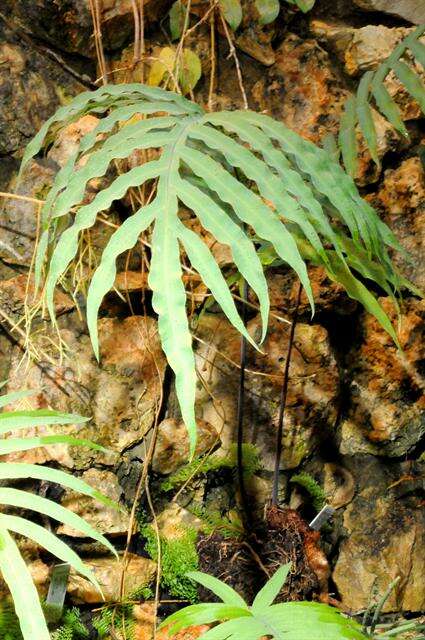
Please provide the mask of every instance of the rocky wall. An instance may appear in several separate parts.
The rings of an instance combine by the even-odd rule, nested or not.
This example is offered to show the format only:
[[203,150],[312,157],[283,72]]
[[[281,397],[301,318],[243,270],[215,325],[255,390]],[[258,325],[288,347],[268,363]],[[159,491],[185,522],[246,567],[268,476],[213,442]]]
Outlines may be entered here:
[[[329,590],[345,609],[356,613],[367,606],[372,588],[381,593],[398,574],[402,581],[384,607],[390,612],[417,613],[425,609],[424,525],[425,341],[425,302],[410,295],[403,300],[400,321],[401,353],[379,326],[317,268],[310,269],[317,310],[312,320],[304,298],[296,331],[283,443],[281,499],[309,513],[309,498],[288,481],[295,472],[306,471],[324,488],[328,502],[336,508],[334,523],[322,541],[333,570]],[[94,360],[82,314],[71,297],[59,291],[55,300],[65,352],[60,360],[57,334],[41,316],[34,320],[30,346],[39,359],[28,362],[23,356],[21,334],[12,331],[12,323],[22,322],[25,312],[26,279],[37,230],[37,209],[32,202],[7,199],[0,203],[0,306],[2,311],[0,345],[0,380],[8,379],[7,392],[25,387],[39,390],[29,401],[33,407],[51,407],[93,417],[80,433],[107,447],[108,453],[87,452],[63,445],[22,453],[14,459],[53,464],[72,470],[115,499],[131,504],[158,410],[162,418],[153,463],[153,489],[157,506],[169,523],[198,522],[189,512],[192,501],[226,513],[236,507],[235,486],[229,474],[202,477],[182,492],[171,515],[166,495],[159,493],[160,481],[186,463],[189,449],[161,349],[154,315],[144,316],[141,300],[145,289],[138,252],[121,263],[115,289],[102,305],[100,325],[101,364]],[[235,41],[251,108],[269,113],[317,144],[327,132],[337,133],[342,106],[362,71],[374,69],[415,25],[425,21],[424,0],[340,0],[336,2],[318,1],[313,12],[302,16],[283,2],[279,21],[261,29],[248,13]],[[55,108],[94,82],[97,74],[88,1],[70,0],[62,2],[5,0],[0,15],[0,189],[42,200],[57,168],[65,163],[77,140],[96,124],[90,118],[69,127],[45,157],[35,160],[17,188],[14,174],[26,142]],[[417,106],[391,78],[389,89],[397,98],[411,137],[407,142],[376,113],[381,170],[373,164],[366,148],[362,148],[357,183],[412,257],[396,256],[396,264],[415,285],[424,289],[425,195],[424,147],[425,133]],[[259,513],[269,497],[282,374],[289,334],[286,318],[295,305],[296,283],[293,275],[281,268],[268,271],[273,315],[262,354],[249,349],[246,387],[245,438],[259,448],[263,467],[250,481],[248,490]],[[198,455],[214,448],[225,454],[236,440],[240,337],[214,306],[201,316],[194,330],[199,378],[196,409],[200,425]],[[101,0],[103,40],[111,71],[126,65],[133,37],[132,3],[125,0]],[[66,493],[57,499],[96,525],[123,547],[129,518]],[[215,108],[238,108],[243,103],[225,37],[219,36]],[[106,587],[107,599],[116,598],[117,575],[111,560],[79,539],[71,529],[58,532],[74,539]],[[166,44],[163,18],[171,2],[152,0],[146,2],[146,45],[148,53]],[[127,591],[152,578],[154,563],[136,552],[130,558]],[[83,578],[71,577],[68,594],[76,602],[94,603],[97,596]],[[208,28],[202,28],[192,43],[206,68],[210,53]],[[100,224],[91,237],[94,255],[103,247],[111,229]],[[33,567],[42,585],[48,575],[45,562],[33,548]],[[248,327],[253,336],[258,335],[260,320],[251,308]],[[195,96],[206,102],[209,82],[202,77]],[[215,256],[224,266],[229,259],[226,247],[214,246]],[[118,207],[109,213],[109,222],[118,223],[124,209]],[[132,308],[116,292],[128,288]],[[389,299],[383,305],[392,313]]]

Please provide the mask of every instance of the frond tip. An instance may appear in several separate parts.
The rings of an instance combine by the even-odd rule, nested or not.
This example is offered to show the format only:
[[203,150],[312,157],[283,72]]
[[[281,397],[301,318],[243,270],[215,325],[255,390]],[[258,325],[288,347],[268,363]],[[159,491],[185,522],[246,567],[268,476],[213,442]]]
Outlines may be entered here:
[[[196,381],[194,356],[186,309],[186,293],[182,279],[181,252],[182,248],[232,324],[252,343],[237,310],[225,279],[205,243],[190,230],[179,216],[180,205],[185,205],[216,240],[229,246],[235,265],[258,298],[264,337],[267,329],[269,309],[267,286],[255,240],[267,241],[278,258],[295,271],[305,290],[313,313],[314,301],[305,260],[311,260],[324,267],[332,278],[343,284],[350,295],[361,301],[396,340],[391,324],[376,299],[355,276],[353,270],[376,282],[390,295],[399,290],[402,282],[392,266],[386,249],[398,246],[393,235],[359,194],[353,181],[328,154],[269,117],[248,111],[207,114],[197,105],[171,92],[139,84],[104,86],[93,93],[82,94],[57,112],[43,127],[25,151],[23,167],[59,128],[92,111],[105,114],[94,131],[83,137],[78,150],[56,176],[42,213],[42,236],[36,261],[38,273],[49,254],[45,291],[49,310],[54,320],[53,293],[77,253],[80,233],[94,225],[98,214],[108,209],[130,189],[147,183],[156,184],[156,194],[152,201],[131,215],[111,237],[92,278],[87,301],[87,319],[94,352],[99,355],[97,319],[102,299],[114,284],[117,256],[134,246],[142,232],[152,227],[150,285],[153,293],[152,304],[157,314],[162,347],[175,374],[177,393],[183,418],[189,431],[192,455],[195,449],[196,427],[194,407]],[[87,204],[82,204],[86,187],[92,178],[104,175],[113,159],[128,157],[135,149],[158,149],[157,157],[118,176]],[[368,127],[370,113],[352,103],[346,129],[352,157],[354,153],[348,127],[356,113]],[[76,208],[76,213],[71,224],[59,236],[58,221]]]

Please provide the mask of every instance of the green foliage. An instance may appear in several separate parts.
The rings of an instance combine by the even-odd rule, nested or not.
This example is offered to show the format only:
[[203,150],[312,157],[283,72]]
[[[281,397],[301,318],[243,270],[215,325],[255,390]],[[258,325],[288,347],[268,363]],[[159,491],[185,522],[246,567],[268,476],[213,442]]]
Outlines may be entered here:
[[[153,225],[149,281],[163,349],[175,374],[176,391],[183,419],[189,431],[192,454],[195,450],[196,426],[194,407],[196,383],[195,362],[186,310],[186,292],[182,279],[181,246],[231,323],[255,346],[239,315],[225,279],[207,245],[179,218],[179,203],[184,204],[217,241],[230,245],[236,267],[258,297],[263,325],[263,339],[267,329],[269,309],[267,284],[251,233],[271,245],[277,256],[297,273],[314,311],[313,296],[306,265],[306,259],[324,267],[330,277],[344,286],[349,295],[362,302],[396,341],[394,329],[375,296],[357,279],[352,270],[377,283],[391,294],[405,284],[392,267],[387,250],[399,246],[394,236],[359,194],[353,181],[324,151],[266,115],[245,111],[206,113],[197,105],[174,93],[140,84],[105,85],[96,91],[79,94],[69,105],[62,107],[46,122],[25,150],[22,169],[61,128],[88,113],[109,113],[92,132],[83,137],[77,150],[58,173],[42,211],[41,234],[36,261],[36,280],[39,284],[44,260],[49,255],[45,294],[51,318],[55,317],[53,298],[56,285],[62,281],[77,253],[80,233],[94,225],[100,212],[107,210],[131,188],[157,180],[156,196],[128,218],[112,236],[93,275],[87,296],[87,320],[94,351],[99,358],[97,319],[102,299],[114,284],[117,257],[134,246],[141,233]],[[82,204],[88,181],[105,174],[113,160],[128,157],[135,149],[161,149],[159,156],[118,176],[89,203]],[[137,113],[148,117],[134,122]],[[78,208],[74,218],[69,215]]]
[[[182,467],[177,471],[169,476],[161,485],[162,491],[168,491],[188,481],[201,475],[205,475],[209,472],[226,468],[233,469],[237,468],[237,448],[235,444],[232,444],[227,455],[215,454],[198,457]],[[247,478],[252,475],[262,467],[259,451],[256,446],[245,442],[242,446],[242,456],[244,472]]]
[[425,116],[425,86],[406,58],[407,53],[425,67],[425,47],[419,40],[425,32],[425,25],[420,25],[403,40],[394,50],[384,63],[380,65],[376,71],[367,71],[363,76],[359,84],[356,96],[348,98],[341,121],[339,142],[345,167],[350,174],[355,177],[357,170],[357,157],[358,153],[356,137],[356,126],[358,125],[375,163],[379,166],[376,129],[372,114],[371,102],[380,112],[403,136],[408,137],[408,133],[397,105],[386,88],[384,82],[387,76],[392,72],[416,101]]
[[272,605],[286,579],[292,565],[288,564],[278,569],[256,596],[251,607],[230,587],[216,578],[200,572],[190,572],[189,577],[212,591],[223,602],[197,604],[186,607],[168,617],[160,627],[169,626],[171,635],[189,626],[222,622],[200,636],[200,640],[257,640],[263,636],[271,637],[277,640],[365,640],[360,625],[344,617],[337,610],[326,605],[313,602],[289,602]]
[[115,632],[117,639],[122,637],[123,629],[125,630],[125,640],[135,640],[135,622],[133,616],[133,607],[135,602],[143,601],[153,598],[153,592],[149,587],[143,586],[130,593],[127,599],[122,602],[107,606],[102,609],[99,614],[95,615],[91,621],[98,634],[99,638],[110,638],[112,628]]
[[[188,527],[176,533],[176,537],[170,539],[160,536],[161,552],[161,585],[169,590],[171,595],[193,602],[197,600],[197,591],[196,587],[191,579],[186,577],[186,573],[198,568],[198,555],[196,549],[196,543],[197,533],[195,529]],[[158,559],[158,548],[157,539],[155,531],[151,525],[145,525],[141,527],[141,534],[146,540],[145,548],[150,557],[157,562]]]
[[66,609],[62,617],[61,626],[52,633],[52,640],[83,640],[90,637],[87,627],[82,621],[80,612],[78,608],[74,607],[70,609]]
[[23,640],[18,618],[17,619],[13,602],[6,598],[3,598],[0,603],[0,640]]
[[[83,575],[101,591],[100,586],[92,573],[69,546],[47,529],[25,518],[9,514],[4,509],[0,514],[0,570],[9,588],[12,597],[24,640],[49,640],[49,634],[37,592],[29,571],[14,539],[10,533],[28,537]],[[114,549],[107,539],[77,515],[58,504],[43,497],[23,490],[1,486],[0,491],[0,506],[31,510],[77,529],[86,536],[94,539],[106,546],[111,552],[115,553]],[[110,506],[115,504],[77,477],[59,470],[31,464],[4,462],[0,464],[0,480],[11,480],[31,478],[56,483],[96,499]],[[85,422],[87,418],[48,410],[30,410],[26,411],[3,411],[0,415],[0,432],[2,436],[30,427],[40,426],[48,424],[76,424]],[[79,444],[100,448],[95,445],[66,435],[49,436],[26,438],[7,437],[0,440],[0,455],[31,449],[53,443]],[[0,408],[27,396],[33,392],[22,391],[0,397]]]
[[209,535],[217,532],[221,534],[223,538],[235,539],[243,536],[244,532],[242,521],[237,517],[232,517],[232,518],[224,516],[217,511],[210,511],[202,505],[196,505],[196,504],[189,507],[190,512],[202,521],[202,530]]
[[323,489],[313,477],[309,473],[301,472],[303,473],[296,474],[291,477],[290,482],[297,484],[305,489],[312,499],[312,503],[316,511],[320,511],[326,503],[326,497]]

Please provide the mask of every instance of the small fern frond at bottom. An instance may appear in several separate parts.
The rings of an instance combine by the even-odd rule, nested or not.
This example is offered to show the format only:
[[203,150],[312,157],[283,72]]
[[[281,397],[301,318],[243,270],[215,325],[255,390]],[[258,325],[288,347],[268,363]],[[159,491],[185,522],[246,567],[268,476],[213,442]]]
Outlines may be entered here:
[[[178,212],[183,204],[215,239],[230,246],[235,266],[257,297],[265,336],[270,306],[266,280],[251,234],[270,243],[279,258],[296,272],[314,312],[314,301],[305,258],[300,249],[300,242],[306,244],[321,263],[351,292],[362,286],[352,273],[349,263],[350,252],[343,240],[347,236],[355,248],[380,265],[385,283],[394,291],[396,277],[386,250],[399,246],[394,236],[359,194],[353,181],[326,152],[266,115],[247,111],[207,113],[200,107],[171,92],[138,84],[104,86],[93,92],[80,95],[52,116],[28,146],[22,164],[22,169],[62,127],[89,113],[108,113],[92,132],[83,137],[77,150],[58,173],[43,207],[41,218],[41,236],[36,259],[36,276],[39,281],[44,260],[49,256],[44,293],[51,318],[55,318],[53,299],[55,288],[63,279],[78,250],[80,234],[95,224],[99,213],[107,210],[133,187],[149,186],[153,195],[150,202],[128,217],[110,239],[91,280],[87,298],[87,322],[95,354],[99,357],[97,318],[102,300],[114,284],[117,257],[135,245],[141,233],[152,227],[150,270],[148,280],[152,293],[152,305],[158,316],[158,328],[163,349],[175,376],[175,387],[183,419],[189,431],[191,452],[195,452],[196,426],[194,407],[196,384],[195,362],[186,308],[186,293],[182,277],[181,250],[186,253],[190,262],[236,329],[255,346],[240,317],[225,278],[206,243],[186,226]],[[88,202],[84,199],[86,187],[91,180],[105,175],[112,162],[144,149],[156,150],[154,158],[119,175]],[[376,301],[367,306],[395,339],[395,334],[383,310]],[[296,5],[308,8],[313,0],[296,0]],[[66,216],[75,211],[69,225]],[[361,117],[368,122],[367,109]]]
[[404,123],[398,106],[391,96],[385,85],[385,79],[392,72],[419,106],[425,116],[425,85],[420,77],[406,58],[406,53],[425,68],[425,45],[419,40],[425,34],[425,25],[419,25],[416,29],[400,42],[387,59],[380,65],[376,71],[367,71],[363,76],[359,84],[356,96],[351,96],[346,102],[340,125],[339,142],[345,167],[351,176],[355,177],[357,172],[358,158],[358,152],[356,136],[356,129],[358,125],[375,164],[380,166],[377,144],[377,134],[371,105],[373,101],[378,110],[401,135],[408,138],[408,132]]

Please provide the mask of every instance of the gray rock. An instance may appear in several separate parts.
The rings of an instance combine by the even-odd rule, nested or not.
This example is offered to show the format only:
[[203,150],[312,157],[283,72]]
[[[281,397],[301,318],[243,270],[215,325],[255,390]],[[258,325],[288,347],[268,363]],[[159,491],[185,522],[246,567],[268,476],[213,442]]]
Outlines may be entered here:
[[355,5],[363,9],[370,11],[381,11],[418,25],[425,22],[425,3],[421,0],[354,0]]

